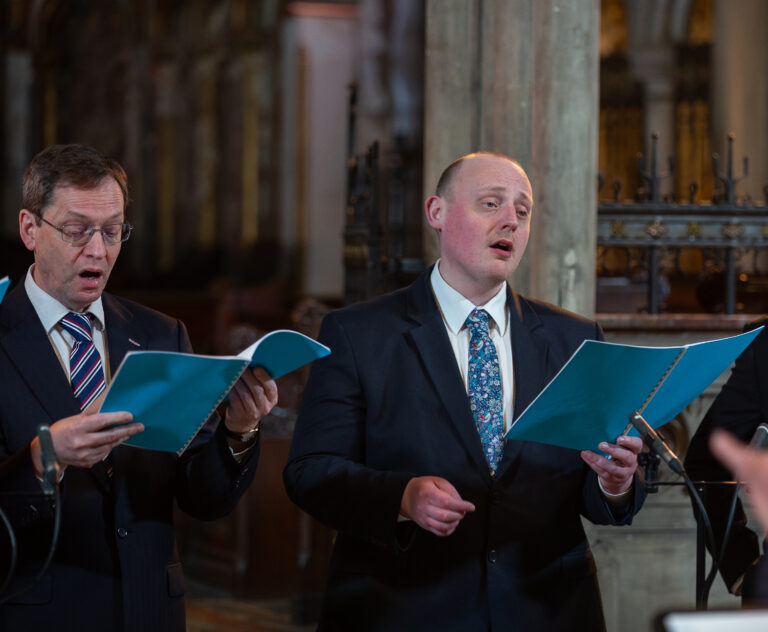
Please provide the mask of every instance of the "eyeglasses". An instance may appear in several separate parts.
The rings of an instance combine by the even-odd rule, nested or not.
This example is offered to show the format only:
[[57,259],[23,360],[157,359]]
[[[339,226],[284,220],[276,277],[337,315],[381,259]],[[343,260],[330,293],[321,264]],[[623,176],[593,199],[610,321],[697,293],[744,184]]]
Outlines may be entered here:
[[74,246],[83,246],[89,243],[95,232],[100,232],[105,242],[112,245],[127,241],[130,237],[133,226],[127,223],[121,223],[109,224],[98,228],[78,223],[65,224],[60,226],[55,225],[41,217],[42,221],[59,232],[63,241]]

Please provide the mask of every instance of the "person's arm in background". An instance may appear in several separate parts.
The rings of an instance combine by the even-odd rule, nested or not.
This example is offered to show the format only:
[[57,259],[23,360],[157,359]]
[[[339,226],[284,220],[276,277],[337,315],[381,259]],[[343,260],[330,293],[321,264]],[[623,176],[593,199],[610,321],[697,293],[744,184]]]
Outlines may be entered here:
[[735,479],[745,483],[751,500],[752,507],[764,530],[768,530],[768,451],[756,451],[724,431],[717,430],[711,435],[710,446],[714,455],[734,474]]
[[[753,509],[764,530],[768,531],[768,451],[756,451],[725,432],[718,430],[711,436],[710,447],[714,455],[732,471],[737,479],[746,482],[747,488]],[[765,607],[768,603],[768,559],[763,559],[751,567],[746,579],[744,588],[745,602],[752,606],[759,605]]]

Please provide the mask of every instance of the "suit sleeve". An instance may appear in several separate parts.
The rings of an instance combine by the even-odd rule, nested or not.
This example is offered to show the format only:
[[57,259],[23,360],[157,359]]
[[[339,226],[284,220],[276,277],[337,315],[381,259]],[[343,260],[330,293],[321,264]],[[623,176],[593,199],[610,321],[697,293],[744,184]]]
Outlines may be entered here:
[[404,489],[413,474],[404,472],[380,471],[366,466],[366,399],[360,380],[353,345],[333,313],[324,319],[318,339],[332,349],[332,355],[314,362],[303,398],[288,461],[284,471],[284,481],[289,497],[300,507],[327,525],[381,545],[395,545],[397,518]]
[[[709,437],[717,427],[726,430],[744,441],[749,441],[756,427],[766,420],[766,402],[762,386],[768,379],[768,366],[765,359],[768,355],[768,335],[764,329],[735,362],[731,375],[712,405],[691,440],[685,460],[685,468],[691,480],[704,481],[717,481],[732,480],[732,475],[709,451]],[[758,536],[747,527],[747,519],[740,501],[738,501],[730,536],[721,567],[721,573],[729,589],[733,586],[737,579],[748,570],[760,555]],[[733,494],[733,487],[715,485],[706,487],[703,499],[718,544],[722,542]]]
[[[257,464],[260,445],[259,440],[240,463],[236,461],[222,432],[218,430],[220,415],[215,412],[207,421],[188,448],[177,461],[176,470],[176,499],[182,511],[198,519],[211,520],[224,516],[231,512],[253,479]],[[178,346],[180,351],[191,352],[192,348],[184,325],[178,321]]]
[[594,524],[613,525],[628,525],[632,523],[632,518],[641,509],[647,495],[647,491],[644,480],[635,472],[632,490],[624,502],[615,505],[609,502],[600,491],[597,474],[589,468],[583,489],[581,513]]

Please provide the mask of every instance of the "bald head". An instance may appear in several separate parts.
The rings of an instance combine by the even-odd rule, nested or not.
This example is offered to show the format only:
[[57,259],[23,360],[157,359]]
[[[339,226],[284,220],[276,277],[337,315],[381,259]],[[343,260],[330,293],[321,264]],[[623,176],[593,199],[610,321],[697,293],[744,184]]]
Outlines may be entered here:
[[518,161],[506,155],[494,152],[482,151],[465,155],[455,160],[446,167],[439,178],[436,189],[435,195],[449,199],[453,198],[453,185],[461,168],[466,161],[483,156],[490,156],[506,160],[517,166],[522,170],[522,167]]

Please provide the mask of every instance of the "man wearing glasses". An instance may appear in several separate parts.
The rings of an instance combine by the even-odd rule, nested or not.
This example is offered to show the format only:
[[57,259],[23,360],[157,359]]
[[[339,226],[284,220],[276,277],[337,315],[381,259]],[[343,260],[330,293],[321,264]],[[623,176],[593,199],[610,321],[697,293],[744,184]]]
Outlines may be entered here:
[[[223,420],[214,413],[183,456],[131,448],[119,444],[144,429],[127,412],[96,413],[106,385],[128,350],[191,351],[183,323],[103,291],[113,267],[133,228],[124,220],[128,198],[126,173],[115,161],[84,145],[56,145],[43,150],[32,160],[23,178],[23,207],[18,216],[22,241],[35,257],[24,281],[11,290],[0,306],[0,492],[18,539],[17,578],[0,596],[0,630],[184,630],[184,582],[173,533],[173,502],[193,517],[212,520],[231,511],[253,477],[258,455],[258,424],[277,402],[277,386],[262,369],[247,371],[234,388]],[[53,531],[53,511],[42,497],[25,494],[38,490],[44,467],[37,430],[48,424],[58,464],[62,516],[57,550],[45,575],[34,583],[47,554]],[[8,553],[5,534],[0,535],[0,559]],[[0,585],[7,570],[0,568]]]

